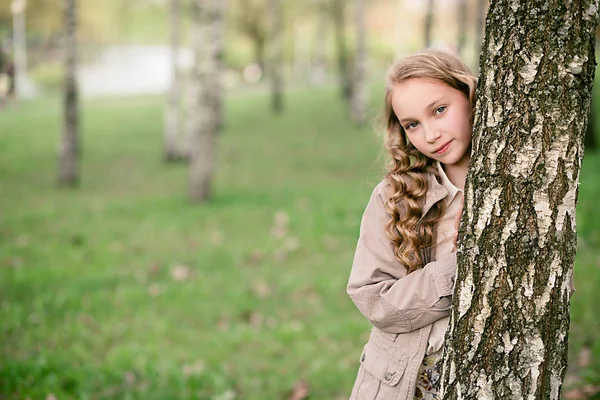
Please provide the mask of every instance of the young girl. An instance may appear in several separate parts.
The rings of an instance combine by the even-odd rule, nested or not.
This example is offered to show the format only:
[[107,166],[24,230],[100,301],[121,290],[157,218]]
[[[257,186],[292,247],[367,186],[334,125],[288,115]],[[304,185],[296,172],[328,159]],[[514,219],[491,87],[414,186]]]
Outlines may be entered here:
[[443,343],[449,318],[456,266],[456,240],[466,174],[470,157],[472,125],[477,79],[461,61],[449,53],[433,50],[427,50],[405,58],[391,67],[388,74],[385,95],[386,146],[391,157],[389,171],[384,179],[374,190],[362,218],[360,233],[347,291],[359,310],[374,326],[360,358],[360,366],[350,399],[372,400],[439,399]]

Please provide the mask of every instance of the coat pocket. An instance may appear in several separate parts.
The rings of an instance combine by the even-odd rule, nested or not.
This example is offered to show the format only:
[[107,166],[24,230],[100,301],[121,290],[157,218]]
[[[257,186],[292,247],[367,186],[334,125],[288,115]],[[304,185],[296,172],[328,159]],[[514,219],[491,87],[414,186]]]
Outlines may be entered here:
[[372,343],[367,343],[363,350],[361,357],[361,365],[358,378],[355,384],[352,399],[361,400],[390,400],[397,399],[400,394],[400,383],[406,369],[408,362],[408,356],[399,359],[393,356],[386,350]]

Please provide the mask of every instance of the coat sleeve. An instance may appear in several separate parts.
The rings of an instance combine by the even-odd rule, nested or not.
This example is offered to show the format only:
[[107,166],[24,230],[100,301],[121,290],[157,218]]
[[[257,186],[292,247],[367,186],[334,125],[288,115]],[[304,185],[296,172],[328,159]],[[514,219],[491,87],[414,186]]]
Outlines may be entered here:
[[384,207],[382,182],[374,191],[363,215],[357,247],[347,288],[347,292],[361,313],[375,326],[385,331],[396,333],[409,332],[430,324],[450,314],[452,293],[456,270],[456,253],[452,253],[426,265],[408,275],[406,268],[394,257],[393,244],[385,232],[385,227],[390,218]]

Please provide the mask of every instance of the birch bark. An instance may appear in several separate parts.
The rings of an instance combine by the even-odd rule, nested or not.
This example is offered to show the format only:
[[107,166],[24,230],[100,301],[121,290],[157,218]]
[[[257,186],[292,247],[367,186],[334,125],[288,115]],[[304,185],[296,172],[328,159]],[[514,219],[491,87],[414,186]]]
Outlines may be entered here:
[[64,46],[63,114],[63,128],[59,146],[58,163],[58,184],[62,186],[77,186],[79,179],[79,122],[78,91],[76,73],[77,51],[77,42],[76,37],[77,19],[76,0],[64,0],[64,19],[65,23]]
[[458,258],[459,263],[453,300],[452,320],[446,342],[443,383],[445,399],[559,399],[567,362],[570,284],[576,248],[575,210],[585,130],[595,69],[594,38],[599,0],[566,1],[528,0],[498,0],[491,3],[486,22],[486,33],[481,55],[477,110],[475,116],[472,157],[465,187],[465,208],[462,216]]

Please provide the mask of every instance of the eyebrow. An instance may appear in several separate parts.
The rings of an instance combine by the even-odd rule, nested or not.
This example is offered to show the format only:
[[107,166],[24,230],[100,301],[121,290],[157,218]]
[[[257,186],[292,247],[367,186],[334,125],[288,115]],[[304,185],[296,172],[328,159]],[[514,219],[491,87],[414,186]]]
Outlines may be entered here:
[[[441,97],[435,100],[426,106],[426,108],[431,108],[436,104],[443,100],[444,98],[444,96]],[[414,118],[406,118],[402,119],[398,118],[398,119],[401,124],[405,124],[404,123],[409,121],[413,122]]]

